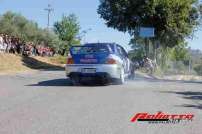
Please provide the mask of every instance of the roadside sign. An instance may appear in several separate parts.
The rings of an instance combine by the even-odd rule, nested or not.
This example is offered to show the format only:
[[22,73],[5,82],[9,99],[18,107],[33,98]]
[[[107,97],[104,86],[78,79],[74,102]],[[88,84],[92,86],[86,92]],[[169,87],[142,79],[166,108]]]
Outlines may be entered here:
[[140,37],[146,38],[150,37],[154,37],[155,35],[154,30],[155,32],[155,28],[151,27],[141,27],[140,30],[140,34],[139,32]]

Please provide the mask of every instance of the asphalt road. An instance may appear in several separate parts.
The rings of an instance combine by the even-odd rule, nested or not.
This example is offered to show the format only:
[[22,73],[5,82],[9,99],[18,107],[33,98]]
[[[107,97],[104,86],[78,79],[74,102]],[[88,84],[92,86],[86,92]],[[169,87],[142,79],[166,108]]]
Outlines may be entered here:
[[[202,134],[202,82],[165,81],[139,78],[133,81],[127,81],[125,85],[117,86],[118,85],[102,86],[91,86],[75,87],[71,86],[65,76],[63,71],[44,71],[31,74],[20,74],[11,76],[0,76],[0,134]],[[131,123],[130,120],[136,113],[145,112],[153,114],[159,111],[171,114],[180,114],[191,113],[195,115],[195,116],[192,122],[184,122],[177,124],[149,124],[146,122],[141,122]]]

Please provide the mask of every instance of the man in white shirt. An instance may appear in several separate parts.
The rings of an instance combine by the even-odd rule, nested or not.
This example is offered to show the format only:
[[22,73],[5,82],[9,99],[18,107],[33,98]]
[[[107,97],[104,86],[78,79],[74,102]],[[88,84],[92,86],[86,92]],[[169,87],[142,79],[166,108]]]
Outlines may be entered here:
[[3,34],[0,34],[0,51],[3,52],[4,50],[4,43]]
[[144,57],[144,66],[146,69],[148,73],[149,71],[149,74],[153,74],[154,70],[154,65],[152,60],[147,57]]

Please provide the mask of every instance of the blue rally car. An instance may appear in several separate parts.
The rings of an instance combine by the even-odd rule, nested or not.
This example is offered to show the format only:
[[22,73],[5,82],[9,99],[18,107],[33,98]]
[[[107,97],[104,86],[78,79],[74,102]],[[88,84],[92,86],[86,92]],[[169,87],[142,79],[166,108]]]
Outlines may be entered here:
[[129,75],[130,71],[130,61],[128,57],[127,53],[124,49],[124,48],[117,44],[111,43],[93,43],[89,44],[86,44],[82,46],[74,46],[70,48],[70,53],[67,60],[66,69],[66,76],[70,78],[74,85],[77,85],[89,79],[102,84],[106,84],[110,82],[115,82],[118,84],[122,84],[125,82],[125,78]]

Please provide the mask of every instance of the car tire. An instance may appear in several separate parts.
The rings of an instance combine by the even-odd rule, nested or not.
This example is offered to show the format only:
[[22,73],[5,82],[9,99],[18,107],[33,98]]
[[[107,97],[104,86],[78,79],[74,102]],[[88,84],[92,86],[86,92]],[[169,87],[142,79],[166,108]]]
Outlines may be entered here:
[[110,82],[109,78],[102,78],[100,82],[100,83],[102,86],[106,86],[110,84]]
[[123,69],[122,69],[120,74],[120,78],[118,79],[117,79],[116,83],[119,85],[123,85],[125,82],[125,78]]
[[73,86],[80,86],[81,85],[80,78],[78,76],[74,75],[75,76],[71,76],[70,78]]

